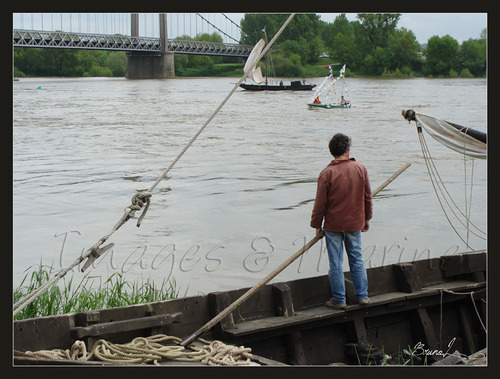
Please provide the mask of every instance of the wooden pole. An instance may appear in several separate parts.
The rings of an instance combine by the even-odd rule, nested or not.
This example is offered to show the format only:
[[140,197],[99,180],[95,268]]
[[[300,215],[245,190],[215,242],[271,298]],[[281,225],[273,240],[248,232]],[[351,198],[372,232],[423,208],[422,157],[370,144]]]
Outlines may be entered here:
[[[187,346],[193,342],[199,336],[209,330],[245,301],[262,288],[266,284],[292,263],[300,256],[307,251],[324,236],[324,232],[322,231],[316,235],[305,245],[294,254],[287,259],[258,283],[246,292],[212,319],[184,340],[179,344],[182,346]],[[412,164],[407,163],[374,191],[372,193],[372,198],[376,195],[384,188],[388,185]]]

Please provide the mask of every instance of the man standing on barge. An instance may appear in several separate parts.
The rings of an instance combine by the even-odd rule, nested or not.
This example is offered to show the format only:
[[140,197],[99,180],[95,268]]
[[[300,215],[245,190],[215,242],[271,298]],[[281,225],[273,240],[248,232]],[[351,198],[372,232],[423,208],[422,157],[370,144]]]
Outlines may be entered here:
[[346,309],[343,264],[343,251],[345,246],[348,258],[351,275],[359,304],[365,305],[369,303],[366,269],[362,257],[361,233],[369,230],[369,221],[372,217],[372,202],[371,189],[367,172],[365,166],[349,156],[351,141],[349,137],[340,133],[336,133],[329,142],[329,149],[334,159],[320,173],[317,184],[317,191],[310,222],[310,226],[316,229],[317,234],[324,230],[327,246],[330,267],[328,273],[332,296],[324,305],[337,309]]

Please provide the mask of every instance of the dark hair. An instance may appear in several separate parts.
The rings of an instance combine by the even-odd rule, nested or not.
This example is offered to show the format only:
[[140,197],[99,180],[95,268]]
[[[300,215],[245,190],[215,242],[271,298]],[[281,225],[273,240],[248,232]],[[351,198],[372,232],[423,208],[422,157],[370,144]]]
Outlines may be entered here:
[[343,155],[350,147],[351,143],[351,139],[347,136],[341,133],[336,133],[332,138],[329,143],[329,149],[332,155],[335,157]]

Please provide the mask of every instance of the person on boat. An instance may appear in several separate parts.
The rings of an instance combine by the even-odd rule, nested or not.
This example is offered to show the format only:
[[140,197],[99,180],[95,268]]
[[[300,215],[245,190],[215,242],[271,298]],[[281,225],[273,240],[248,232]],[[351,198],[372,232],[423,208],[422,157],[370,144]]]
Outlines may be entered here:
[[329,270],[328,274],[332,296],[324,305],[337,309],[346,309],[343,267],[343,254],[344,246],[347,253],[351,275],[359,304],[365,305],[369,302],[367,277],[362,255],[361,233],[369,230],[369,221],[372,217],[372,200],[371,189],[367,171],[364,165],[349,156],[351,143],[351,138],[338,132],[331,139],[329,143],[329,150],[334,158],[321,172],[318,178],[316,196],[311,216],[310,226],[316,229],[316,235],[324,229],[329,260]]
[[282,80],[280,82],[280,86],[284,86],[284,84]]
[[314,99],[314,103],[318,104],[322,103],[321,102],[319,98],[319,96],[318,96]]
[[344,99],[344,96],[341,96],[341,100],[340,105],[346,107],[348,106],[348,102]]

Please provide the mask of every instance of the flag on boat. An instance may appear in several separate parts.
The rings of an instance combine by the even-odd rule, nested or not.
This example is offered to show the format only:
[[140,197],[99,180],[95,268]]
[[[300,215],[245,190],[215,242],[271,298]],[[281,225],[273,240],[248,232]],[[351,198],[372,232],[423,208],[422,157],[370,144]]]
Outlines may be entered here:
[[347,64],[344,64],[339,73],[340,77],[341,76],[345,73],[346,65]]

